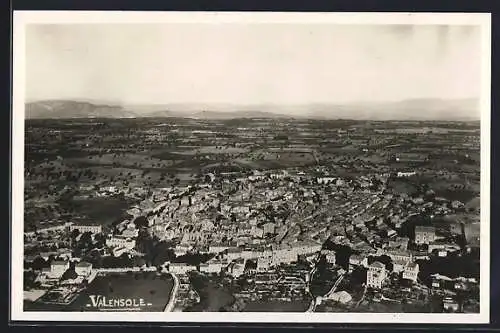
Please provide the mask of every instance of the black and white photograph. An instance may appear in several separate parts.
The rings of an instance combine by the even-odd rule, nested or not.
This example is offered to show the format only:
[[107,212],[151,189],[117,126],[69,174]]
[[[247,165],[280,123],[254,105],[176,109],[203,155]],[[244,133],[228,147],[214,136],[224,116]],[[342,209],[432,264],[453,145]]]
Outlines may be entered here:
[[351,322],[488,323],[489,317],[490,14],[444,13],[354,13],[50,12],[14,12],[14,63],[11,305],[13,320],[149,321],[154,322]]

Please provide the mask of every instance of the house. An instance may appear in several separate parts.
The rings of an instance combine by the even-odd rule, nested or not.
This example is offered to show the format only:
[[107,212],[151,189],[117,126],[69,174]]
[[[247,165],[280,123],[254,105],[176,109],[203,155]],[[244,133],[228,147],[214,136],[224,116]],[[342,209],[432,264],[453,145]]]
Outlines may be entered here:
[[409,261],[403,260],[394,260],[393,263],[393,272],[398,273],[403,272],[405,268],[408,262]]
[[408,248],[409,238],[405,237],[397,237],[393,239],[391,239],[389,240],[388,245],[390,248],[397,248],[403,250],[407,250]]
[[264,230],[261,228],[255,227],[255,226],[251,228],[251,235],[254,237],[262,238],[264,235]]
[[135,228],[135,224],[134,223],[130,223],[127,227],[122,233],[122,236],[126,238],[137,238],[138,236],[139,230]]
[[192,246],[191,245],[183,244],[179,244],[174,248],[174,252],[176,256],[182,256],[188,253],[192,248]]
[[89,232],[93,234],[97,234],[102,232],[102,226],[100,225],[84,225],[77,224],[73,225],[70,225],[69,230],[70,228],[70,232],[77,230],[81,233]]
[[328,297],[332,300],[339,303],[345,304],[349,303],[352,299],[352,297],[348,292],[344,291],[340,291],[332,294]]
[[260,272],[266,271],[269,270],[273,263],[272,257],[261,257],[257,259],[257,266],[256,270]]
[[336,264],[336,256],[335,252],[331,253],[327,253],[325,257],[327,262],[328,263],[334,265]]
[[232,247],[228,249],[227,248],[227,253],[226,255],[228,260],[230,261],[235,260],[239,258],[242,258],[242,254],[243,250],[240,248],[236,247]]
[[274,234],[275,232],[275,224],[270,222],[263,224],[262,226],[264,235],[269,234]]
[[418,244],[428,244],[435,241],[436,237],[435,230],[435,228],[431,226],[416,226],[415,229],[415,243]]
[[366,283],[367,286],[373,288],[378,289],[382,288],[383,285],[387,277],[387,273],[386,270],[385,265],[378,261],[374,261],[368,268]]
[[196,266],[189,265],[185,263],[170,263],[169,268],[169,272],[176,274],[185,274],[188,272],[196,270]]
[[443,300],[443,308],[445,312],[458,312],[459,310],[459,306],[458,302],[451,297],[445,297]]
[[406,177],[410,177],[417,174],[415,173],[417,172],[413,171],[411,172],[398,172],[397,175],[398,178]]
[[232,263],[229,270],[230,274],[234,277],[238,277],[244,274],[245,266],[245,260],[243,259],[239,259]]
[[228,249],[229,247],[229,245],[219,244],[214,244],[209,246],[209,253],[219,253],[224,251]]
[[211,274],[214,273],[219,273],[221,270],[221,266],[208,263],[200,263],[199,268],[200,272],[203,273]]
[[75,271],[78,276],[83,276],[85,277],[90,275],[92,271],[92,264],[87,262],[81,262],[75,265]]
[[62,261],[56,260],[58,261],[53,261],[50,266],[50,271],[47,272],[47,277],[51,279],[60,279],[65,272],[69,269],[69,261]]
[[405,279],[410,280],[414,282],[416,282],[418,278],[419,269],[419,265],[416,263],[412,262],[408,262],[406,266],[404,268],[402,278]]
[[124,247],[115,247],[114,249],[113,247],[112,253],[114,257],[118,257],[125,253],[126,253],[130,250]]
[[395,249],[394,250],[390,250],[386,252],[386,255],[390,257],[392,261],[402,261],[407,262],[412,260],[412,254],[409,250],[405,250]]
[[106,245],[109,247],[122,247],[126,248],[130,250],[134,248],[137,242],[133,239],[125,237],[118,235],[119,236],[114,236],[106,239]]
[[368,259],[359,255],[354,255],[356,254],[352,255],[351,255],[349,259],[349,271],[352,272],[356,267],[361,266],[361,265],[366,267],[367,265]]

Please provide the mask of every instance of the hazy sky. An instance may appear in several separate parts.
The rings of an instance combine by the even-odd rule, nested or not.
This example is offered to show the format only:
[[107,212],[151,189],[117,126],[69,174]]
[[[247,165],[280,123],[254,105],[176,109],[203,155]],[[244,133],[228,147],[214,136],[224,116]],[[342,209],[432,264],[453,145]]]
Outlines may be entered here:
[[26,96],[28,100],[51,99],[94,99],[136,104],[186,103],[224,103],[247,104],[269,103],[288,104],[321,103],[341,103],[371,101],[389,101],[413,98],[475,98],[480,96],[480,28],[469,26],[407,26],[308,24],[175,24],[111,24],[31,25],[27,27],[26,44]]

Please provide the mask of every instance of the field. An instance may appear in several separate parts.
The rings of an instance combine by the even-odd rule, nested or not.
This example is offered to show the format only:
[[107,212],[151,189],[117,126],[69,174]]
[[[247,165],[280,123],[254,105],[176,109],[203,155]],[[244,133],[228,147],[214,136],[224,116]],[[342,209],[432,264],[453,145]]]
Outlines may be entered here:
[[185,311],[194,312],[215,312],[220,311],[220,309],[226,306],[230,305],[234,302],[234,298],[230,292],[224,288],[216,285],[216,283],[208,280],[208,278],[198,274],[193,274],[191,277],[191,282],[194,288],[200,296],[201,302],[188,309]]
[[79,199],[70,201],[73,211],[84,218],[81,220],[94,223],[96,224],[107,225],[111,224],[118,219],[120,219],[130,206],[130,202],[126,200],[115,198],[94,198],[90,199]]

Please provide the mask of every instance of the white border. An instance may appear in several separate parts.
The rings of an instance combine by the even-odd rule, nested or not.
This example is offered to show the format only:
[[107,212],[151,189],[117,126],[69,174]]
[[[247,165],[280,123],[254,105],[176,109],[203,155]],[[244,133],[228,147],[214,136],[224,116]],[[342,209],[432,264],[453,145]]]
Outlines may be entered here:
[[[11,275],[11,321],[77,321],[142,322],[231,322],[254,323],[454,323],[478,324],[489,322],[490,249],[490,125],[491,33],[491,14],[483,13],[306,13],[192,12],[132,12],[66,11],[15,11],[13,17],[13,73],[12,204],[12,217],[11,238],[12,242]],[[25,25],[34,23],[67,24],[117,23],[129,24],[134,23],[248,23],[359,24],[403,24],[474,25],[481,26],[482,33],[482,56],[481,135],[481,230],[480,245],[481,249],[480,314],[451,314],[369,313],[161,313],[147,313],[125,312],[105,313],[77,312],[23,312],[23,268],[24,144],[25,60]]]

